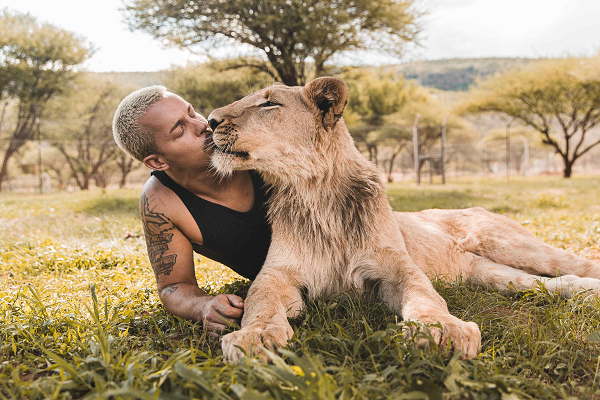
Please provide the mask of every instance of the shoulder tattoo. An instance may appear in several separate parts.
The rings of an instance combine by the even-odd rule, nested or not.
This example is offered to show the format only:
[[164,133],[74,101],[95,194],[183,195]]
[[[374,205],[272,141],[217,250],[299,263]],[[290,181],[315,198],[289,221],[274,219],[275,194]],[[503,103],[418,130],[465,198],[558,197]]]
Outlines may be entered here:
[[152,266],[157,277],[160,275],[170,275],[176,262],[177,254],[165,255],[169,248],[169,244],[172,240],[174,226],[171,220],[162,213],[151,211],[149,204],[149,199],[144,192],[141,197],[141,213],[149,258]]

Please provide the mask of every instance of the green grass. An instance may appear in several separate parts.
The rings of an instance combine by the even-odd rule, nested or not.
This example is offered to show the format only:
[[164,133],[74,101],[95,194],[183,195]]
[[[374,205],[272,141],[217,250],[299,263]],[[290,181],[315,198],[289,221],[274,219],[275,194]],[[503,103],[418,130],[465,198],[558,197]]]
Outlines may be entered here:
[[[307,302],[306,312],[291,322],[296,331],[289,348],[278,355],[272,354],[272,364],[249,361],[240,365],[224,365],[218,340],[207,337],[199,325],[170,316],[161,305],[147,258],[137,211],[137,189],[116,191],[43,195],[0,195],[0,398],[173,399],[206,398],[231,399],[326,399],[527,399],[600,398],[600,300],[580,297],[566,300],[543,290],[509,293],[455,283],[433,282],[456,316],[479,323],[482,333],[482,352],[476,359],[465,362],[432,349],[420,349],[402,336],[403,323],[381,303],[347,294]],[[416,211],[429,207],[450,208],[482,206],[517,220],[545,241],[588,258],[600,258],[600,177],[565,180],[554,178],[522,178],[508,184],[500,180],[466,180],[436,186],[399,183],[390,185],[389,194],[394,209]],[[209,291],[244,294],[249,284],[219,264],[197,257],[197,280]]]

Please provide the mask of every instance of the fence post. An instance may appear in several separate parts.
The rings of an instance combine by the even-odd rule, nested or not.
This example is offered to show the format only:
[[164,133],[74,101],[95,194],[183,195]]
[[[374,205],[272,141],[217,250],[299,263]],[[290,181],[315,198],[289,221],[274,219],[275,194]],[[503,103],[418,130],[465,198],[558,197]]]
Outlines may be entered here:
[[446,125],[449,115],[450,114],[447,114],[444,119],[442,123],[441,134],[442,138],[441,151],[441,166],[442,180],[442,184],[446,184],[445,173],[445,155],[446,133]]
[[413,132],[414,154],[414,162],[416,178],[416,184],[419,185],[420,183],[420,172],[419,168],[420,164],[419,145],[418,122],[421,114],[417,114],[414,121],[413,128]]
[[506,164],[507,178],[507,182],[510,182],[510,155],[511,151],[510,146],[510,128],[511,124],[515,121],[516,117],[513,117],[509,122],[506,127]]
[[523,162],[524,166],[524,175],[528,177],[529,161],[529,144],[528,140],[525,137],[521,136],[520,137],[524,145],[524,158]]

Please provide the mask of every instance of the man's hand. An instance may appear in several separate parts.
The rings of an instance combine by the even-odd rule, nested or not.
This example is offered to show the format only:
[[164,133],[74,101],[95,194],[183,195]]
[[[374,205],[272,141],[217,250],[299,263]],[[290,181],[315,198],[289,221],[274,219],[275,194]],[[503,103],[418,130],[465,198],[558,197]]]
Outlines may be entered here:
[[220,335],[221,331],[233,324],[239,324],[244,310],[244,302],[242,298],[238,296],[230,294],[223,294],[212,297],[198,287],[196,282],[191,283],[185,282],[180,283],[167,285],[159,289],[159,296],[163,304],[170,313],[181,318],[202,322],[204,328],[209,335],[216,337]]
[[230,294],[222,294],[214,297],[207,297],[207,302],[202,308],[202,320],[204,329],[212,336],[218,337],[220,332],[225,329],[231,324],[239,324],[243,313],[244,302],[242,298],[238,296]]

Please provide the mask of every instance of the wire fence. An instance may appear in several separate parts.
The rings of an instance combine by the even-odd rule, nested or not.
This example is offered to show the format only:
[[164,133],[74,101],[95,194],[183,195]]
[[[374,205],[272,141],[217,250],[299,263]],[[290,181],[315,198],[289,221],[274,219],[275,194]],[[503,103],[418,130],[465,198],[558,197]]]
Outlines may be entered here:
[[[450,180],[463,177],[505,177],[547,175],[563,175],[564,163],[561,156],[549,147],[531,146],[528,142],[518,139],[507,148],[505,141],[488,141],[480,143],[451,144],[446,146],[445,163],[446,180]],[[396,158],[390,172],[391,150],[383,149],[379,152],[378,165],[394,181],[415,180],[415,173],[414,160],[412,153],[405,151]],[[600,174],[600,148],[579,157],[573,166],[572,174],[589,175]],[[439,182],[441,173],[441,160],[430,164],[425,162],[421,167],[422,182],[427,182],[431,176],[435,182]],[[435,149],[425,155],[439,155],[439,145]]]

